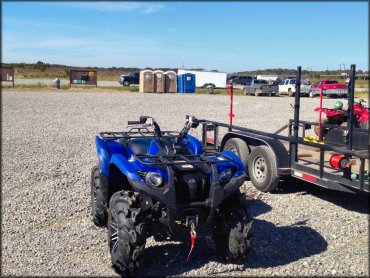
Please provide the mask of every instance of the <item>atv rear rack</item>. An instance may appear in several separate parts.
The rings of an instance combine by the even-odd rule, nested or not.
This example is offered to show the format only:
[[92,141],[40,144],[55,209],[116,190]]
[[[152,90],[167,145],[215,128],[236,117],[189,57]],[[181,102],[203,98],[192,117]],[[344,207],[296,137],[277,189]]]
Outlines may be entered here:
[[[136,159],[142,164],[150,166],[157,165],[173,165],[196,164],[214,164],[224,162],[232,162],[233,160],[232,158],[224,154],[221,155],[219,152],[208,152],[201,155],[171,155],[173,156],[168,155],[160,156],[148,155],[138,154],[134,155],[135,159]],[[211,159],[210,156],[215,156],[217,159]]]
[[[135,127],[126,132],[101,132],[99,133],[101,137],[105,140],[115,140],[123,138],[129,139],[136,138],[141,138],[145,137],[148,138],[152,138],[157,137],[153,131],[150,131],[146,128],[139,127]],[[162,134],[163,137],[177,137],[179,136],[179,132],[171,131],[163,131]]]

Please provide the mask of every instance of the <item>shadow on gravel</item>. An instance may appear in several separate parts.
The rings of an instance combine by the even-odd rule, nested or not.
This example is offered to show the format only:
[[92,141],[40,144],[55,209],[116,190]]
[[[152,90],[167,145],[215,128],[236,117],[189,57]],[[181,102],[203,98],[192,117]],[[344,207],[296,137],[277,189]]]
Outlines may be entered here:
[[[255,268],[265,268],[288,264],[303,258],[318,254],[327,249],[327,243],[321,235],[310,227],[306,227],[304,221],[298,222],[290,226],[278,227],[269,222],[256,219],[254,223],[252,249],[251,253],[246,257],[245,262],[240,265],[242,269]],[[188,230],[184,229],[178,229],[170,239],[158,239],[157,244],[146,248],[144,258],[144,264],[141,271],[134,274],[139,277],[180,275],[189,271],[198,269],[205,266],[211,262],[227,265],[227,262],[221,259],[216,252],[210,233],[204,228],[199,230],[195,249],[192,254],[190,262],[186,262],[185,259],[190,248]],[[263,214],[271,210],[272,207],[260,200],[251,200],[249,207],[250,215],[253,217]],[[203,270],[211,275],[226,273],[231,270],[227,270],[218,273],[214,264],[209,264],[210,270]]]
[[189,229],[179,229],[174,232],[170,239],[163,239],[157,238],[156,245],[147,247],[143,259],[143,263],[142,270],[135,273],[135,276],[142,277],[162,277],[164,276],[179,275],[202,267],[211,261],[219,261],[210,233],[205,228],[201,228],[197,232],[196,246],[191,255],[189,263],[186,261],[186,257],[190,249]]
[[244,265],[246,269],[249,268],[266,268],[285,265],[303,258],[318,254],[326,250],[327,248],[327,243],[321,235],[312,228],[304,226],[305,224],[303,220],[290,226],[285,226],[279,227],[269,222],[261,220],[255,220],[253,244],[252,252],[250,254]]
[[364,214],[370,214],[370,205],[369,196],[364,194],[364,195],[348,193],[344,192],[326,189],[309,183],[298,179],[292,178],[286,181],[275,190],[270,193],[275,194],[289,194],[302,192],[304,194],[309,194],[339,206],[345,209],[359,213]]

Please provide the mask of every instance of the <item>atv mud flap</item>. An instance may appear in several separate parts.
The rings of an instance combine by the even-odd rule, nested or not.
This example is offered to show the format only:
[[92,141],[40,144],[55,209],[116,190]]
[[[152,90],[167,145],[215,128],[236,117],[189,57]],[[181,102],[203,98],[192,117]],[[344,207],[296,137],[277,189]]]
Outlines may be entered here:
[[[180,215],[176,197],[176,191],[174,181],[174,172],[171,166],[167,166],[168,181],[164,186],[159,188],[148,184],[144,182],[140,182],[128,179],[134,190],[141,193],[149,196],[167,207],[167,224],[170,226],[176,218]],[[189,208],[202,206],[210,208],[210,213],[207,220],[208,224],[212,221],[215,210],[221,203],[225,199],[238,189],[244,182],[246,175],[244,174],[230,179],[228,183],[222,186],[219,182],[219,176],[216,164],[212,164],[211,167],[212,175],[212,179],[210,188],[209,197],[203,201],[199,202],[190,202],[187,207]]]

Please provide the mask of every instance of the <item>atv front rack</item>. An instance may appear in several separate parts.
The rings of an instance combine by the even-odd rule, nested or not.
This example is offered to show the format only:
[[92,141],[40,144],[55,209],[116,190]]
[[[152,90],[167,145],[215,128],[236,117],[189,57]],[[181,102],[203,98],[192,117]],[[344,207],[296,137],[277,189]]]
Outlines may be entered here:
[[[115,140],[123,138],[127,139],[138,138],[153,138],[157,137],[155,133],[153,131],[149,131],[147,128],[139,127],[135,127],[128,130],[130,131],[124,132],[101,132],[99,133],[101,137],[105,140]],[[163,131],[162,134],[163,137],[177,137],[179,136],[179,132],[171,131]]]
[[[149,166],[168,165],[173,165],[196,164],[214,164],[224,162],[232,162],[233,160],[232,158],[224,154],[221,155],[219,152],[208,152],[201,155],[167,155],[159,156],[149,155],[137,154],[133,157],[142,164]],[[215,159],[211,159],[210,157],[216,157]]]

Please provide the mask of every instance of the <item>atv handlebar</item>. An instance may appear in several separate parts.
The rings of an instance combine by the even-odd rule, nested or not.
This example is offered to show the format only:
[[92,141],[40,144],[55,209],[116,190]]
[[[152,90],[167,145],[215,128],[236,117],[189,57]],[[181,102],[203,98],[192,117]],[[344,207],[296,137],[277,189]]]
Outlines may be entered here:
[[186,121],[185,125],[181,131],[180,130],[178,141],[185,137],[191,128],[195,128],[199,126],[199,121],[196,117],[187,115],[186,116],[187,121]]
[[[162,133],[159,126],[154,119],[154,118],[147,116],[141,116],[139,121],[127,121],[128,125],[137,125],[154,126],[154,132],[157,137],[162,137]],[[199,125],[199,123],[205,121],[203,120],[199,120],[194,116],[192,116],[186,115],[186,122],[182,130],[180,131],[178,140],[180,140],[185,137],[191,128],[197,128]]]

